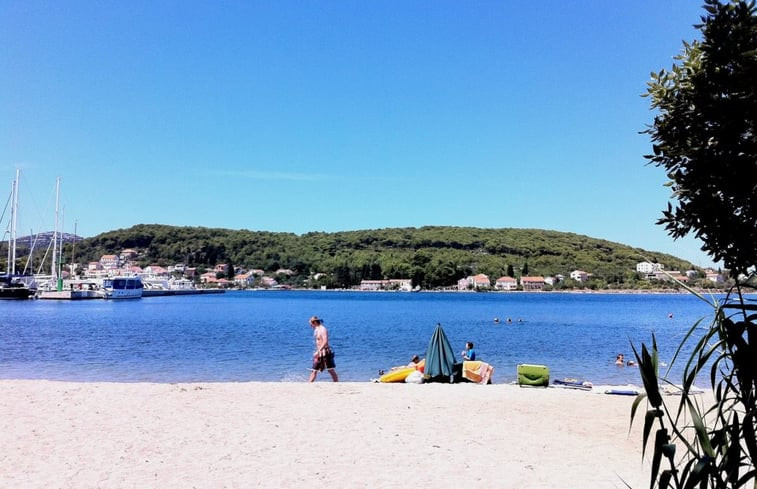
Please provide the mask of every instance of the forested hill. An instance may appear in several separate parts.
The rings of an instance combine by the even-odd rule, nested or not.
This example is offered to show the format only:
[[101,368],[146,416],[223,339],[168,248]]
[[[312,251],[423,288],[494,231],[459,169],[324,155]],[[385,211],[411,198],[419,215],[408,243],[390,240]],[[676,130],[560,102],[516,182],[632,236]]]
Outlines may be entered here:
[[569,275],[572,270],[581,269],[607,284],[621,284],[636,279],[635,267],[638,262],[650,259],[664,264],[667,270],[689,270],[693,265],[675,257],[576,234],[536,229],[489,229],[458,227],[395,228],[327,233],[313,232],[302,235],[256,231],[158,225],[138,225],[130,228],[112,231],[88,238],[77,244],[76,257],[79,262],[96,261],[104,254],[117,254],[126,247],[139,250],[139,265],[159,264],[164,266],[179,263],[204,269],[219,263],[228,263],[238,267],[262,269],[271,274],[280,268],[294,270],[295,276],[306,277],[320,273],[330,277],[329,285],[342,286],[354,285],[363,279],[412,278],[414,284],[429,287],[447,286],[468,275],[484,272],[493,279],[509,274],[538,276]]

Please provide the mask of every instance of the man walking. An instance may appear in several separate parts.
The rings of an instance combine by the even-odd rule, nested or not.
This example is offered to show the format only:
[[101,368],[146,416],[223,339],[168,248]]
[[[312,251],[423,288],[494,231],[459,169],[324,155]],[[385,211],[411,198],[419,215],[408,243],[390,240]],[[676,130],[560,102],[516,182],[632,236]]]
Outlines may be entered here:
[[312,316],[309,322],[314,331],[314,337],[316,350],[313,355],[313,360],[309,382],[314,382],[318,373],[326,369],[331,376],[334,382],[338,382],[338,376],[335,370],[334,353],[329,344],[327,328],[323,325],[323,321],[316,316]]

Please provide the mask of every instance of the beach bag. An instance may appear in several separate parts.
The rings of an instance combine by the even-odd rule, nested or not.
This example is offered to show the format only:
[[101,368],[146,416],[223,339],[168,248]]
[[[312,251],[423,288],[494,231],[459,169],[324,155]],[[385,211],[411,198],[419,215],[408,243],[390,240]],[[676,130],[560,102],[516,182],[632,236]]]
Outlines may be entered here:
[[417,370],[416,370],[412,372],[405,378],[405,383],[408,383],[419,384],[423,383],[423,373]]

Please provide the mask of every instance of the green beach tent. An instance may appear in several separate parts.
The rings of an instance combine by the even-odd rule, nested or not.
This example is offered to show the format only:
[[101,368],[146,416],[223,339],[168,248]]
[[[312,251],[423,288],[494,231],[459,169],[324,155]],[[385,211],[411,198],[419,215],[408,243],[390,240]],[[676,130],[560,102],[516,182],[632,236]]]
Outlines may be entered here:
[[462,364],[456,362],[456,358],[448,339],[440,324],[437,325],[432,335],[427,349],[425,358],[424,379],[427,382],[434,382],[453,383],[460,374]]

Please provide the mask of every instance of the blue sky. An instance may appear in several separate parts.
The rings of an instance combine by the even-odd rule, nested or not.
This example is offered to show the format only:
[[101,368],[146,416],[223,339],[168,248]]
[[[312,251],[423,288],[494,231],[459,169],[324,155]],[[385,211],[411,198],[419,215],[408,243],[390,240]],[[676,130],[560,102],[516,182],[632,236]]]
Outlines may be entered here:
[[534,228],[573,232],[676,255],[703,267],[712,263],[693,238],[673,241],[656,222],[669,199],[663,170],[647,165],[643,155],[652,150],[648,136],[639,133],[654,118],[644,94],[651,72],[670,67],[684,40],[700,38],[693,26],[703,13],[700,2],[668,1],[608,2],[604,0],[527,2],[384,1],[321,2],[77,1],[48,2],[0,0],[0,175],[6,175],[8,192],[17,167],[22,169],[19,233],[53,228],[55,178],[60,176],[65,231],[87,236],[144,223],[292,232],[331,231],[433,225]]

